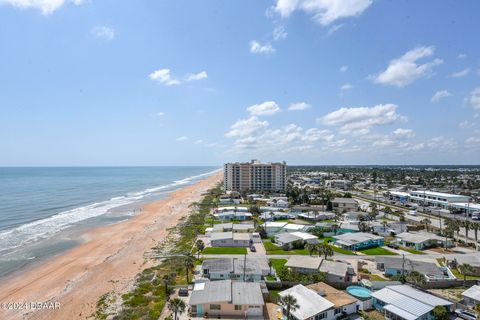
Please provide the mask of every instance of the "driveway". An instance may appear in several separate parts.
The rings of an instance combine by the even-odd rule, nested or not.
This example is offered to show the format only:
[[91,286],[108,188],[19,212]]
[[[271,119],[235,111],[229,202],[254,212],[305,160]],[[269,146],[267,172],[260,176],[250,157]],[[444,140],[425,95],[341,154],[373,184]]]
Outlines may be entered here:
[[253,252],[249,249],[251,248],[247,248],[247,250],[248,254],[256,255],[254,254],[266,255],[266,251],[264,246],[263,243],[263,242],[259,243],[254,243],[253,245],[257,251]]

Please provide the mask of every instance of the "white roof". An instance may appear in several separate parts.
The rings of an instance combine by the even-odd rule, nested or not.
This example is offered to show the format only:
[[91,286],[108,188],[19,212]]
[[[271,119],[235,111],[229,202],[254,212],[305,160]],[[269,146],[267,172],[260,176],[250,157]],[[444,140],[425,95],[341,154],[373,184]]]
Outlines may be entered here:
[[295,224],[288,224],[283,227],[284,228],[290,230],[301,230],[305,228],[306,226],[307,225]]
[[304,232],[291,232],[292,235],[299,237],[304,240],[307,240],[318,239],[318,237],[314,235]]
[[434,309],[435,306],[440,305],[452,305],[451,302],[413,288],[407,285],[396,285],[394,286],[388,286],[378,291],[371,293],[371,296],[393,306],[394,307],[389,307],[396,310],[400,309],[404,312],[415,316],[418,318]]
[[298,319],[307,319],[325,311],[329,309],[335,304],[322,297],[313,290],[309,289],[302,285],[297,285],[286,290],[279,292],[279,296],[283,297],[287,295],[292,295],[297,301],[297,303],[300,307],[290,313]]
[[367,233],[357,232],[359,233],[347,233],[335,236],[333,236],[333,238],[337,239],[339,243],[350,245],[359,243],[370,240],[376,240],[383,239],[383,237]]
[[323,259],[320,257],[316,257],[301,255],[294,255],[290,257],[285,265],[287,267],[299,268],[312,269],[318,270]]
[[384,309],[389,311],[407,320],[414,320],[418,319],[418,317],[410,313],[395,306],[391,304],[387,304],[389,305],[384,306]]
[[480,301],[480,286],[478,285],[474,285],[462,293],[463,296],[470,298],[477,301]]
[[268,229],[269,227],[276,228],[281,228],[285,226],[286,224],[287,226],[287,222],[270,222],[262,224],[262,226],[266,226]]
[[431,233],[423,232],[404,232],[397,235],[395,236],[398,238],[402,239],[402,240],[414,243],[421,243],[430,240],[438,240],[443,241],[446,239],[443,237],[441,237]]

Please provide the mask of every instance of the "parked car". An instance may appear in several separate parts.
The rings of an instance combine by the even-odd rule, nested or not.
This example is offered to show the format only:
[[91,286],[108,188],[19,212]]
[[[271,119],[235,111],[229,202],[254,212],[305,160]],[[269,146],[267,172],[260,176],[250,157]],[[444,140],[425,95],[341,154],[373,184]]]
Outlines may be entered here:
[[256,250],[255,246],[252,245],[250,248],[251,253],[252,252],[256,252]]
[[456,315],[460,318],[468,320],[475,320],[477,319],[475,314],[471,312],[464,310],[459,309],[455,310]]
[[399,246],[397,244],[393,243],[388,243],[387,246],[393,249],[399,249]]
[[182,296],[185,297],[189,295],[188,289],[186,288],[180,288],[178,291],[178,296]]

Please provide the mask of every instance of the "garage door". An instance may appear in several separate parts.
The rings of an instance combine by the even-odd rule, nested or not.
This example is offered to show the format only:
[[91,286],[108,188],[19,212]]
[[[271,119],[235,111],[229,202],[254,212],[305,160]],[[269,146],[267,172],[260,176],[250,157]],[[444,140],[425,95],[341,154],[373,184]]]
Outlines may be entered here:
[[250,316],[262,316],[263,310],[264,309],[260,306],[249,306],[247,311],[247,315]]

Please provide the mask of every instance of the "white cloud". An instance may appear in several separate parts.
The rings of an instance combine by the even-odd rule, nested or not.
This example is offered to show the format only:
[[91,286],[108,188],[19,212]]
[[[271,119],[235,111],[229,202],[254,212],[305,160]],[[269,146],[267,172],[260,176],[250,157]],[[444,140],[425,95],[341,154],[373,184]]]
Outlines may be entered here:
[[274,10],[281,15],[282,18],[288,18],[294,11],[299,10],[303,11],[313,16],[313,19],[321,25],[326,26],[339,19],[357,16],[361,15],[373,2],[372,0],[277,0]]
[[346,65],[342,65],[344,66],[341,66],[339,70],[341,71],[339,72],[346,72],[348,70],[348,66]]
[[248,136],[264,128],[268,127],[269,123],[266,121],[261,121],[256,117],[253,116],[248,119],[241,119],[237,121],[231,126],[229,131],[224,135],[227,137],[243,137]]
[[195,144],[202,144],[203,142],[203,140],[201,139],[199,139],[195,141]]
[[176,141],[185,141],[189,138],[186,136],[181,136],[177,138]]
[[445,90],[440,90],[442,91],[438,91],[431,97],[430,101],[432,102],[436,102],[444,98],[452,96],[452,95],[449,91]]
[[468,148],[480,148],[480,137],[476,136],[472,137],[470,137],[465,140],[465,146]]
[[459,122],[459,127],[463,129],[468,129],[474,127],[476,124],[467,120],[464,121],[460,123]]
[[289,107],[288,108],[289,111],[298,111],[305,110],[311,108],[311,105],[305,102],[299,102],[295,103],[291,103]]
[[456,78],[464,77],[465,76],[469,74],[470,72],[470,68],[467,68],[460,71],[456,72],[455,72],[451,74],[451,77]]
[[399,58],[390,61],[390,63],[387,69],[377,75],[370,76],[374,82],[386,85],[393,85],[399,87],[404,87],[412,83],[416,80],[421,78],[431,76],[433,67],[443,63],[443,60],[437,58],[423,64],[417,64],[417,60],[432,56],[435,50],[434,46],[421,46],[423,47],[418,47],[407,52]]
[[111,41],[109,40],[113,40],[115,36],[115,31],[113,28],[106,26],[97,26],[93,28],[92,28],[91,32],[96,38]]
[[187,76],[186,80],[188,81],[192,81],[206,79],[208,76],[206,71],[202,71],[200,72],[195,74],[191,74]]
[[273,37],[275,41],[286,39],[286,38],[288,34],[285,30],[284,26],[282,25],[275,27],[273,31]]
[[326,115],[318,120],[318,121],[327,125],[336,126],[340,126],[340,133],[348,133],[365,134],[369,132],[372,127],[380,125],[385,125],[394,123],[397,121],[406,120],[406,118],[398,114],[396,110],[398,106],[394,104],[381,104],[373,107],[341,108]]
[[52,13],[59,8],[67,2],[64,0],[0,0],[0,4],[6,4],[11,5],[18,8],[25,9],[35,8],[36,9],[40,9],[43,15],[48,15]]
[[478,87],[474,89],[466,99],[467,102],[476,110],[480,110],[480,87]]
[[346,83],[342,85],[340,89],[344,91],[352,89],[353,87],[350,83]]
[[345,24],[336,24],[329,28],[328,32],[327,33],[328,36],[332,35],[332,34],[341,29],[344,25]]
[[161,117],[163,117],[165,114],[165,112],[158,112],[157,111],[156,116]]
[[467,57],[467,55],[463,53],[459,53],[457,57],[459,59],[466,59]]
[[149,75],[149,78],[160,83],[164,84],[168,86],[175,85],[179,85],[180,81],[177,80],[172,78],[170,73],[170,69],[160,69],[153,72]]
[[250,42],[250,52],[254,54],[263,54],[267,55],[275,52],[275,48],[269,43],[267,43],[263,45],[258,42],[259,41],[254,40]]
[[251,106],[247,108],[247,110],[251,115],[256,116],[270,116],[275,114],[279,112],[281,110],[280,109],[277,103],[273,101],[267,101],[260,104],[256,104]]
[[398,128],[392,132],[393,136],[400,138],[411,138],[415,136],[415,134],[413,130],[412,129],[408,129]]

